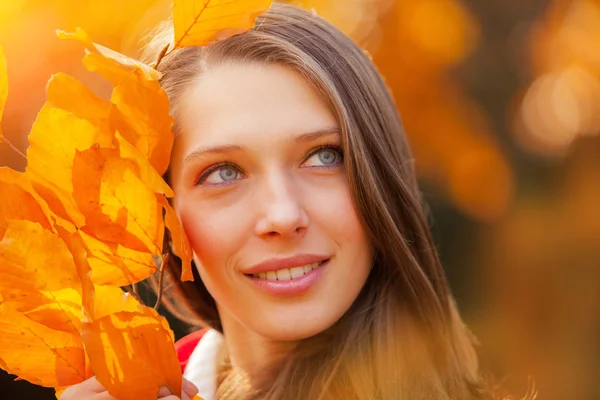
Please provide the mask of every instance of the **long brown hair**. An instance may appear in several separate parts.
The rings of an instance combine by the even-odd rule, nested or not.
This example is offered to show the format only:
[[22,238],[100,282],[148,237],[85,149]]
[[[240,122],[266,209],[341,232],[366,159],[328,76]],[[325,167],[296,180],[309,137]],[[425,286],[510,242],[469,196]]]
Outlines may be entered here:
[[[356,400],[481,399],[490,397],[480,376],[471,336],[461,320],[451,296],[428,226],[415,175],[413,160],[401,122],[392,98],[378,71],[361,49],[349,38],[318,16],[291,6],[274,5],[271,10],[260,17],[253,30],[206,47],[189,47],[176,50],[163,59],[158,68],[163,75],[161,83],[171,99],[176,135],[180,118],[178,109],[187,87],[205,70],[223,62],[256,62],[285,65],[300,72],[326,100],[339,121],[343,139],[348,182],[355,207],[376,251],[373,268],[363,289],[351,307],[333,327],[299,344],[294,352],[265,373],[263,382],[250,388],[240,382],[231,370],[225,371],[217,393],[218,399],[331,399]],[[181,262],[172,256],[167,271],[171,279],[165,302],[172,312],[191,324],[210,327],[222,331],[216,304],[195,271],[195,282],[180,282]],[[151,61],[173,36],[164,28],[151,42],[146,59]]]

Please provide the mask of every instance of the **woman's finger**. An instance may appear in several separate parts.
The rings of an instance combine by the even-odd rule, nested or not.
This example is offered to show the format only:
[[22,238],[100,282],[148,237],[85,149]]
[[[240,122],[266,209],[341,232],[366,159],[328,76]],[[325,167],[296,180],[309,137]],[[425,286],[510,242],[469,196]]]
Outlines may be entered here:
[[198,388],[191,382],[185,378],[183,378],[182,383],[182,388],[183,394],[188,396],[189,398],[193,398],[198,392]]
[[165,386],[161,386],[159,390],[158,395],[157,394],[158,399],[162,399],[167,397],[173,394],[169,389],[169,388]]
[[68,388],[64,391],[60,397],[60,400],[75,400],[81,397],[81,393],[89,394],[92,393],[99,394],[105,392],[106,390],[103,385],[99,383],[95,376],[84,381],[74,385]]

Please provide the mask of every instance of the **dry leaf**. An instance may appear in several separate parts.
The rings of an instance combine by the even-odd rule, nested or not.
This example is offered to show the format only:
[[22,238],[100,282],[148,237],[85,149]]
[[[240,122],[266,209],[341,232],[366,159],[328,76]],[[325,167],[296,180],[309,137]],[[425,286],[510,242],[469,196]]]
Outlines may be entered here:
[[86,48],[86,55],[84,59],[84,64],[89,71],[97,72],[116,86],[134,70],[140,70],[144,79],[157,80],[160,78],[160,73],[143,63],[123,55],[110,49],[92,42],[88,35],[78,27],[74,33],[69,33],[58,30],[57,34],[60,39],[74,39],[83,43]]
[[1,125],[2,117],[8,94],[8,88],[7,65],[6,60],[3,48],[4,47],[0,46],[0,143],[3,137],[2,134],[2,129]]
[[155,399],[160,386],[167,386],[175,395],[180,396],[182,379],[180,365],[174,348],[173,335],[165,319],[148,307],[144,307],[138,312],[122,312],[111,314],[87,324],[84,324],[83,335],[85,346],[93,370],[100,383],[106,387],[111,395],[121,400]]
[[203,46],[209,44],[217,39],[222,40],[232,35],[246,31],[253,27],[256,17],[267,11],[274,0],[174,0],[173,15],[173,21],[175,33],[175,48],[190,46]]
[[147,158],[161,176],[168,168],[174,137],[172,131],[173,118],[169,115],[169,98],[157,81],[144,79],[140,72],[136,71],[125,76],[119,85],[115,88],[111,97],[111,102],[114,106],[110,116],[112,128],[117,131]]
[[43,386],[54,387],[70,385],[86,380],[85,356],[81,336],[68,332],[54,330],[31,320],[15,309],[10,302],[0,303],[0,362],[5,370],[31,382]]
[[178,217],[173,209],[164,196],[156,194],[158,201],[163,207],[165,211],[165,225],[169,230],[171,237],[172,244],[174,252],[182,261],[182,273],[181,280],[185,281],[189,281],[193,280],[192,267],[192,249]]

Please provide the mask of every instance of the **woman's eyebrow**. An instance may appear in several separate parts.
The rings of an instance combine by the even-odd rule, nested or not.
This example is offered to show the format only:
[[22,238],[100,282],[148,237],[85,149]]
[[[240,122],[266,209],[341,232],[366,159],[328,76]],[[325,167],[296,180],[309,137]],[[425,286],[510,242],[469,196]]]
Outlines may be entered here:
[[199,148],[193,151],[184,158],[184,163],[188,163],[194,159],[208,154],[223,154],[230,153],[234,151],[242,150],[242,147],[238,145],[217,145],[219,146],[205,147]]
[[[185,157],[184,164],[188,163],[194,159],[210,154],[227,154],[236,151],[240,151],[243,149],[240,145],[226,144],[225,145],[221,145],[197,148]],[[323,129],[315,131],[307,132],[294,136],[292,140],[297,143],[302,142],[309,142],[320,138],[324,136],[339,135],[341,131],[336,127],[332,127]]]
[[335,135],[340,135],[340,129],[336,127],[330,127],[328,128],[322,129],[315,131],[303,133],[296,136],[292,139],[296,142],[306,142],[315,140],[320,138],[324,136]]

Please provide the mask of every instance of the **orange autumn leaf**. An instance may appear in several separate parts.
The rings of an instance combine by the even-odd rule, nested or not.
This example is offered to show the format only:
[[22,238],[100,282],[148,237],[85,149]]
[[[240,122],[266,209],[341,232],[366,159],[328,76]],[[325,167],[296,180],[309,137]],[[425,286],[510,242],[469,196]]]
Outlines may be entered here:
[[162,252],[164,225],[162,221],[162,212],[153,192],[137,177],[137,165],[130,160],[122,159],[117,149],[94,147],[75,154],[73,165],[72,180],[79,183],[74,187],[73,194],[76,203],[86,219],[86,224],[81,229],[86,233],[104,242],[118,244],[137,251],[146,252],[160,256]]
[[75,334],[80,331],[81,285],[71,253],[62,239],[56,234],[31,221],[17,220],[9,220],[4,237],[0,243],[0,291],[5,301],[14,303],[19,311],[31,314],[32,319],[44,325]]
[[70,112],[79,118],[84,119],[97,126],[101,126],[107,123],[107,119],[110,112],[110,104],[96,95],[86,86],[76,79],[64,73],[59,72],[50,79],[47,86],[47,100],[50,105]]
[[115,88],[111,97],[111,103],[114,105],[110,115],[111,127],[118,132],[149,160],[151,164],[157,171],[161,176],[168,168],[174,137],[171,131],[173,120],[169,113],[170,104],[167,94],[161,87],[158,81],[145,79],[139,70],[138,70],[123,77],[121,83]]
[[173,20],[175,36],[174,41],[174,48],[193,46],[204,46],[216,40],[223,40],[232,35],[246,31],[253,27],[256,17],[267,11],[274,0],[175,0],[173,8]]
[[2,129],[1,125],[2,117],[6,102],[8,94],[8,88],[7,65],[6,60],[3,48],[4,47],[0,46],[0,142],[2,142]]
[[57,30],[57,34],[60,39],[72,39],[80,41],[86,48],[86,55],[84,59],[84,64],[89,71],[93,72],[97,72],[116,86],[130,73],[135,70],[141,71],[143,78],[151,80],[158,80],[160,77],[160,73],[149,66],[139,61],[133,59],[101,45],[94,43],[82,29],[78,28],[74,33],[68,33],[63,31]]
[[0,240],[3,238],[8,219],[26,220],[39,223],[43,227],[50,230],[52,225],[51,213],[46,204],[33,189],[31,183],[26,175],[15,171],[6,167],[0,167],[0,185],[2,188],[2,196],[0,196]]
[[157,195],[158,202],[162,205],[165,211],[165,224],[170,233],[173,249],[175,253],[182,261],[182,270],[181,281],[189,281],[193,280],[192,267],[192,250],[190,244],[179,219],[174,210],[163,195]]
[[85,357],[81,336],[68,332],[55,330],[31,320],[15,309],[10,302],[0,303],[0,363],[6,371],[36,384],[49,387],[54,387],[70,385],[83,381],[87,378],[86,374]]
[[94,304],[94,319],[100,319],[112,314],[120,312],[140,312],[143,306],[131,295],[116,286],[95,285],[95,292],[96,294]]
[[156,169],[151,165],[148,159],[129,142],[118,132],[115,132],[115,136],[120,156],[124,159],[133,161],[138,167],[138,176],[145,184],[148,188],[156,193],[164,194],[165,196],[170,198],[175,195],[170,187],[158,173]]
[[87,252],[87,260],[91,268],[91,278],[92,282],[98,285],[107,285],[124,286],[142,281],[158,270],[152,254],[147,252],[141,252],[129,249],[119,244],[103,242],[95,238],[80,231],[80,235],[82,239]]
[[75,203],[73,196],[73,164],[76,152],[84,150],[94,146],[111,146],[112,140],[103,130],[84,119],[79,118],[70,112],[54,107],[46,103],[40,112],[32,128],[29,138],[30,145],[27,151],[28,164],[26,170],[36,191],[48,204],[50,208],[57,216],[78,226],[84,226],[85,218]]
[[181,383],[182,379],[180,365],[174,347],[174,337],[165,320],[152,309],[144,307],[136,313],[125,311],[111,314],[84,325],[83,338],[92,368],[99,382],[105,386],[111,395],[121,400],[155,399],[160,386],[167,386],[176,396],[181,396]]

